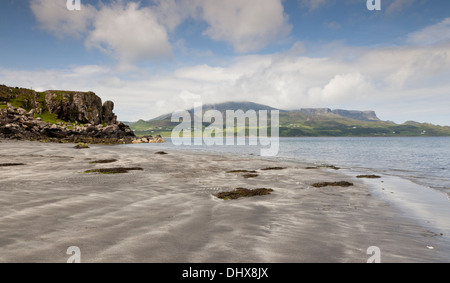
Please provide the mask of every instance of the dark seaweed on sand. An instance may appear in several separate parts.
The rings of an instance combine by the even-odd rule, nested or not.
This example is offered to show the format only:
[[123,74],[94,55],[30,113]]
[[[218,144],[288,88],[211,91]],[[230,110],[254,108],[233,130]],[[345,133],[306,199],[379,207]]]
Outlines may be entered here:
[[253,174],[258,173],[256,171],[252,170],[233,170],[229,171],[226,171],[226,173],[251,173]]
[[360,175],[356,177],[358,178],[362,178],[377,179],[382,177],[375,175],[374,175]]
[[237,199],[243,197],[251,197],[256,196],[269,195],[269,194],[274,191],[272,189],[262,188],[254,189],[238,188],[233,191],[227,192],[221,192],[215,195],[217,197],[221,199],[227,200],[232,199]]
[[18,166],[22,166],[26,164],[20,163],[2,163],[1,165],[0,163],[0,167],[7,167]]
[[129,171],[140,170],[142,171],[144,169],[137,167],[128,168],[124,168],[118,167],[120,168],[112,168],[94,169],[85,171],[85,173],[92,173],[111,174],[115,174],[128,173]]
[[252,173],[246,173],[248,174],[243,174],[242,176],[247,179],[250,178],[254,178],[259,176],[258,174]]
[[312,186],[318,188],[330,186],[335,186],[346,187],[353,186],[354,184],[349,182],[343,181],[339,181],[341,182],[323,182],[312,184]]
[[107,159],[103,160],[97,160],[89,163],[92,164],[104,164],[111,163],[119,161],[115,159]]
[[268,167],[266,168],[260,169],[264,171],[275,170],[283,170],[287,168],[285,167]]

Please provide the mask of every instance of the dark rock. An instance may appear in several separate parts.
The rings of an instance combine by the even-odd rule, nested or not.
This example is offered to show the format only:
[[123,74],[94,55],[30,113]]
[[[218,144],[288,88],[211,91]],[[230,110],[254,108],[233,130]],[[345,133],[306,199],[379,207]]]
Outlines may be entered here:
[[90,126],[88,127],[87,127],[85,131],[88,133],[96,132],[97,130],[95,126]]
[[107,101],[103,104],[102,109],[102,114],[103,112],[102,121],[108,125],[115,124],[117,123],[117,117],[113,112],[114,107],[114,103],[111,101]]
[[45,137],[54,138],[62,138],[66,137],[66,135],[63,131],[62,129],[58,128],[44,128],[42,132],[42,133]]
[[89,146],[83,143],[79,143],[73,148],[78,149],[88,149],[89,147]]

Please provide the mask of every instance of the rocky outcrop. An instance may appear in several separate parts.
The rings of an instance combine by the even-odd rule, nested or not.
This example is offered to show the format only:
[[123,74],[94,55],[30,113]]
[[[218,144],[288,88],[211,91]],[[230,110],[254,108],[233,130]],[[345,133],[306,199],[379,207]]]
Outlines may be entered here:
[[331,109],[327,108],[304,108],[300,109],[300,112],[305,114],[309,116],[313,116],[324,115],[331,113]]
[[127,126],[121,122],[105,126],[101,124],[96,125],[92,124],[80,124],[64,123],[52,124],[44,122],[41,118],[34,118],[34,110],[28,112],[22,108],[16,108],[9,104],[6,109],[0,109],[0,138],[16,139],[37,140],[75,142],[100,143],[132,143],[136,138],[132,130]]
[[103,105],[101,98],[92,92],[80,92],[58,91],[44,91],[45,103],[44,108],[48,109],[49,113],[56,114],[59,119],[67,121],[72,121],[84,124],[88,123],[95,125],[103,124],[112,125],[117,123],[117,116],[113,113],[114,105],[113,101],[106,101]]
[[103,122],[109,125],[118,123],[117,122],[117,117],[113,112],[114,107],[114,103],[111,101],[107,101],[103,104],[102,108],[102,112],[103,116],[102,115],[103,121]]
[[[164,142],[163,138],[137,138],[131,128],[118,120],[113,111],[115,104],[111,101],[102,102],[101,98],[92,92],[54,91],[37,92],[33,90],[8,87],[0,84],[0,138],[35,140],[41,140],[61,142],[106,143],[132,143],[136,141],[140,143],[147,142]],[[53,121],[43,121],[39,116],[47,116],[54,117]]]
[[52,90],[41,92],[37,92],[33,90],[21,88],[14,88],[0,85],[0,104],[12,103],[16,106],[29,110],[34,109],[35,113],[42,114],[47,112],[51,114],[56,114],[58,119],[74,123],[98,125],[101,124],[112,125],[117,123],[117,116],[113,113],[114,105],[113,101],[106,101],[103,105],[102,99],[92,92],[62,91],[56,90]]
[[379,119],[374,111],[366,111],[346,110],[338,109],[332,111],[333,113],[341,116],[344,117],[356,120],[365,121],[379,121]]
[[92,92],[83,93],[81,92],[71,92],[45,91],[45,105],[49,112],[49,113],[56,114],[59,119],[66,121],[72,121],[84,124],[87,123],[95,125],[101,124],[103,122],[102,103],[101,99]]
[[374,111],[367,111],[345,110],[340,109],[334,110],[332,110],[328,108],[302,108],[304,109],[300,109],[300,112],[306,115],[311,118],[318,116],[332,114],[338,115],[345,118],[362,121],[379,121],[379,119]]
[[157,137],[148,136],[137,138],[131,142],[134,144],[149,143],[163,143],[165,142],[163,138],[159,135],[155,136]]

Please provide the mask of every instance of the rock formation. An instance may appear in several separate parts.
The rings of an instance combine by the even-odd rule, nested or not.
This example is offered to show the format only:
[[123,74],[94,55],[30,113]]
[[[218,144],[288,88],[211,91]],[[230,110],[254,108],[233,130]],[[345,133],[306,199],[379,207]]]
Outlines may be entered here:
[[332,110],[328,108],[303,108],[299,111],[304,114],[305,114],[309,117],[313,118],[317,116],[332,114],[338,115],[342,117],[361,121],[379,121],[379,119],[374,111],[366,111],[348,110],[344,110],[340,109]]
[[[113,101],[107,101],[102,105],[102,99],[92,92],[54,91],[36,92],[32,90],[19,88],[11,88],[0,84],[0,138],[77,142],[96,143],[130,143],[134,141],[145,142],[165,142],[160,138],[155,139],[151,137],[137,138],[129,126],[117,121],[117,116],[113,113],[114,105]],[[55,117],[56,122],[44,121],[39,117],[45,114]]]
[[81,124],[63,123],[53,124],[45,122],[40,118],[34,118],[34,110],[28,112],[22,108],[16,108],[9,103],[5,109],[0,109],[0,137],[14,139],[37,140],[76,142],[99,143],[132,143],[136,138],[132,130],[121,122],[105,126],[102,124]]
[[305,114],[309,116],[325,115],[331,113],[331,109],[327,108],[302,108],[301,110],[300,108],[300,112]]
[[341,116],[344,117],[356,120],[365,121],[379,121],[379,119],[374,111],[366,111],[346,110],[338,109],[332,111],[333,113]]
[[82,124],[90,124],[94,125],[105,124],[110,125],[117,123],[117,117],[113,114],[114,104],[112,101],[106,101],[103,105],[101,98],[92,92],[63,91],[51,90],[43,92],[37,92],[33,90],[20,88],[11,88],[0,84],[0,105],[8,103],[20,105],[14,105],[29,110],[34,109],[37,114],[41,114],[45,112],[52,114],[56,114],[58,119],[70,122]]

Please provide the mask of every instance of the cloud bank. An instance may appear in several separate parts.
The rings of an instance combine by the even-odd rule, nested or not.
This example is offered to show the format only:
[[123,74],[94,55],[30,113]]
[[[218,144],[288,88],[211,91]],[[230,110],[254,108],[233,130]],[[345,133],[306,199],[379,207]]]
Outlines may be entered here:
[[68,11],[64,1],[30,0],[30,7],[37,21],[39,27],[59,37],[72,36],[85,39],[85,43],[88,48],[96,48],[117,59],[123,63],[132,63],[149,60],[161,57],[171,57],[172,47],[169,41],[169,34],[188,18],[203,22],[208,25],[202,34],[216,41],[222,41],[232,46],[237,53],[245,53],[259,50],[275,40],[285,37],[290,33],[291,27],[288,23],[281,0],[248,0],[244,1],[236,0],[155,0],[152,5],[144,6],[138,2],[130,1],[114,1],[108,4],[99,4],[98,8],[88,4],[83,4],[81,11]]
[[[43,90],[55,88],[93,90],[105,99],[111,99],[116,101],[124,120],[148,119],[178,109],[190,108],[196,100],[209,103],[246,100],[266,104],[284,109],[298,109],[304,107],[341,107],[365,110],[382,110],[380,117],[400,122],[419,108],[425,113],[435,112],[442,108],[443,113],[447,113],[450,88],[450,81],[441,78],[450,77],[450,44],[432,46],[376,48],[361,48],[358,52],[358,56],[350,60],[343,54],[356,52],[353,47],[343,47],[335,53],[327,57],[315,58],[293,54],[289,52],[265,55],[252,55],[238,56],[226,65],[214,66],[203,64],[180,68],[163,75],[143,75],[133,80],[124,79],[114,68],[98,66],[80,66],[64,70],[26,71],[14,71],[0,70],[0,76],[21,86],[31,86]],[[447,103],[436,105],[427,103],[431,100],[443,101]],[[392,109],[381,106],[390,105]],[[427,121],[439,123],[444,121]],[[127,109],[134,109],[130,113]]]
[[[350,108],[362,110],[376,110],[381,118],[401,122],[413,117],[420,121],[441,124],[450,124],[448,113],[450,86],[450,18],[406,35],[404,45],[385,47],[356,47],[334,42],[324,44],[301,42],[292,43],[291,49],[277,53],[258,55],[252,53],[281,38],[288,37],[292,27],[283,9],[281,0],[259,0],[237,1],[205,0],[156,0],[145,6],[136,2],[116,1],[95,6],[84,3],[82,13],[69,12],[64,4],[52,5],[46,0],[32,0],[30,5],[39,27],[59,37],[74,36],[83,41],[87,48],[98,49],[116,59],[119,64],[111,66],[90,65],[70,66],[65,69],[53,69],[30,71],[0,69],[0,78],[9,84],[42,90],[53,89],[71,89],[97,92],[103,99],[115,100],[119,119],[126,120],[148,119],[179,109],[191,108],[194,102],[213,103],[245,100],[269,105],[283,109],[296,109],[306,107]],[[135,67],[132,74],[123,72],[120,65],[171,57],[175,44],[182,45],[181,40],[173,44],[171,37],[186,20],[201,22],[204,36],[213,40],[227,43],[235,52],[234,56],[211,63],[199,62],[184,64],[157,74]],[[306,0],[299,2],[312,10],[325,6],[325,1]],[[393,13],[409,4],[400,0],[395,0],[389,7]],[[318,56],[316,50],[325,55]],[[434,118],[430,120],[430,112]]]

